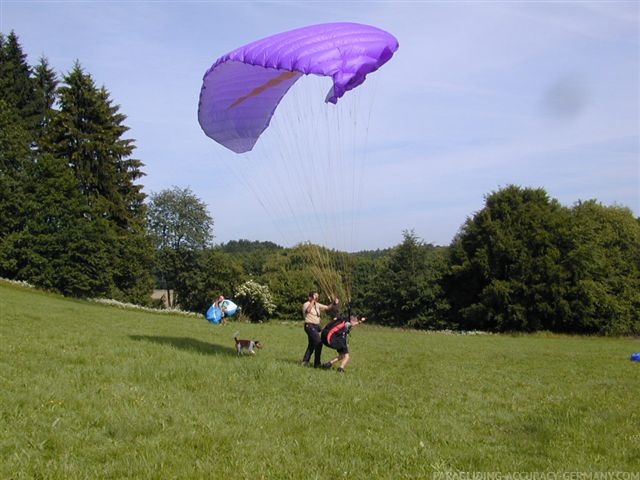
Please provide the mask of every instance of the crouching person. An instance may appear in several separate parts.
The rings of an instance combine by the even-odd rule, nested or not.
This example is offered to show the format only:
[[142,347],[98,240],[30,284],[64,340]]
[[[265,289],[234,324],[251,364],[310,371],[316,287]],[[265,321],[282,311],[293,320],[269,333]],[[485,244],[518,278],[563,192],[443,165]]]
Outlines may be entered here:
[[338,355],[330,361],[323,364],[321,368],[330,369],[335,363],[339,362],[338,372],[343,373],[350,359],[348,347],[348,334],[352,328],[364,322],[366,320],[365,316],[359,319],[354,314],[348,318],[335,318],[325,326],[321,333],[321,338],[324,345],[337,351]]

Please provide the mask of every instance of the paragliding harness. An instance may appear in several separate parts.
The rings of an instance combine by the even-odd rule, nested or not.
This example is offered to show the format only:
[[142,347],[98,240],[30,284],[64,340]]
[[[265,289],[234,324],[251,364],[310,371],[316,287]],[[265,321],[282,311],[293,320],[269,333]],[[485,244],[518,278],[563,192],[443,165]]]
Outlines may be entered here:
[[349,306],[347,316],[337,316],[324,327],[321,333],[321,338],[324,345],[334,349],[341,353],[348,353],[348,335],[351,329],[351,325],[350,321],[351,315],[351,310]]

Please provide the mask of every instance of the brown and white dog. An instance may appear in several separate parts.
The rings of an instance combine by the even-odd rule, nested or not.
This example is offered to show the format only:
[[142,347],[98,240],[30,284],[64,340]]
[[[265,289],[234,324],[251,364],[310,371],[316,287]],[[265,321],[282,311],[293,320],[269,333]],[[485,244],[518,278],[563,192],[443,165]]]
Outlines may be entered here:
[[258,340],[254,340],[238,339],[239,332],[236,332],[234,335],[235,344],[237,353],[239,355],[245,352],[250,353],[254,355],[256,354],[255,349],[261,349],[263,344]]

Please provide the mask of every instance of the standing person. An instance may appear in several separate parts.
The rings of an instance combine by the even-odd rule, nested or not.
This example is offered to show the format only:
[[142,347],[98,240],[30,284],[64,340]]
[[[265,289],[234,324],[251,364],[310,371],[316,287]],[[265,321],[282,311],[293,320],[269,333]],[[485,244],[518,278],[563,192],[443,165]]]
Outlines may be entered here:
[[321,333],[321,338],[324,345],[337,350],[338,355],[330,361],[322,365],[322,368],[330,369],[334,363],[340,362],[337,372],[344,373],[346,367],[350,359],[348,347],[348,335],[352,327],[354,327],[366,321],[366,317],[358,318],[354,314],[348,318],[336,318],[324,327]]
[[314,368],[321,367],[321,353],[323,344],[321,338],[321,312],[326,312],[330,310],[337,310],[340,300],[336,298],[330,305],[324,305],[318,302],[319,294],[315,291],[311,291],[307,301],[303,304],[302,311],[304,322],[304,329],[308,339],[308,345],[303,357],[302,365],[308,367],[312,352],[314,355]]

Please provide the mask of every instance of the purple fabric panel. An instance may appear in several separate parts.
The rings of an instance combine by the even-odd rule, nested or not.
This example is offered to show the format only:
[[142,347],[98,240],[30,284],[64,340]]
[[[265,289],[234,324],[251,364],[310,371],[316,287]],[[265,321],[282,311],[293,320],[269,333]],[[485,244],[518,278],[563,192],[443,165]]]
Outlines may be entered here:
[[198,113],[200,125],[208,136],[236,153],[243,153],[251,150],[262,132],[267,128],[276,107],[284,95],[300,76],[295,76],[263,91],[258,95],[251,96],[235,106],[230,106],[250,92],[282,74],[282,71],[260,67],[232,61],[228,61],[210,72],[205,78],[201,92],[199,113]]
[[334,82],[333,93],[329,93],[327,100],[334,103],[347,91],[361,84],[368,73],[373,72],[389,60],[398,48],[398,41],[390,34],[373,26],[351,23],[330,23],[310,26],[274,35],[239,48],[218,59],[210,71],[228,60],[234,60],[254,65],[333,77]]
[[[333,77],[333,85],[327,95],[326,101],[334,103],[348,91],[363,83],[366,76],[387,62],[398,48],[398,42],[391,34],[374,27],[352,23],[330,23],[310,26],[282,33],[248,44],[219,58],[204,75],[198,115],[200,124],[207,135],[238,154],[252,149],[261,133],[267,128],[277,105],[288,90],[302,74],[314,74]],[[290,78],[281,78],[282,72],[300,72]]]

